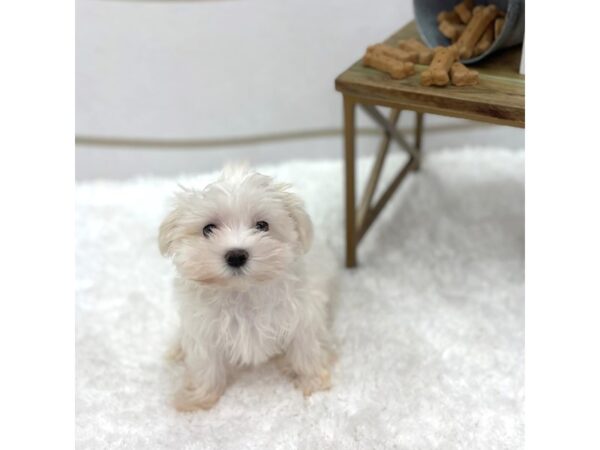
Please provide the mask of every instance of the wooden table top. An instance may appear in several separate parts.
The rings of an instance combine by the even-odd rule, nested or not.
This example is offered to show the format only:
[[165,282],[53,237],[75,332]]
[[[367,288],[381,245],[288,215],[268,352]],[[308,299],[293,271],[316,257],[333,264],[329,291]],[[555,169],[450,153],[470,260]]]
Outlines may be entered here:
[[[480,82],[477,86],[463,87],[450,86],[442,87],[425,87],[420,85],[420,73],[428,66],[415,64],[416,74],[401,80],[394,80],[388,74],[362,66],[362,58],[335,79],[336,90],[360,102],[475,120],[518,127],[525,127],[525,77],[519,74],[519,67],[521,59],[521,45],[507,49],[498,51],[481,62],[468,66],[480,72]],[[399,39],[420,38],[414,21],[401,29],[384,42],[394,46]]]

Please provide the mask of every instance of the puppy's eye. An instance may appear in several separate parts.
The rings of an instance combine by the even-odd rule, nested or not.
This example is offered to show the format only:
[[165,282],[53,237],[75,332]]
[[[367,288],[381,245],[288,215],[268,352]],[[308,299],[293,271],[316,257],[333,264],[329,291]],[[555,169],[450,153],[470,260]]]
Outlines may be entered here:
[[205,237],[209,237],[213,232],[213,230],[217,228],[216,225],[212,224],[207,224],[203,229],[203,234]]
[[265,232],[269,230],[269,225],[267,222],[263,221],[258,221],[255,226],[255,227],[257,230]]

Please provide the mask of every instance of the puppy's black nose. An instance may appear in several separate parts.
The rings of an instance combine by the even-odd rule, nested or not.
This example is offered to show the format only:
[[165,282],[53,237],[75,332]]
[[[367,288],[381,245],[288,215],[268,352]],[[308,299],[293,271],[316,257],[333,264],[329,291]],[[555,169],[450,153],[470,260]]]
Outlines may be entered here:
[[225,258],[228,265],[235,268],[238,268],[242,266],[247,262],[248,256],[248,252],[242,249],[234,249],[229,251],[225,254]]

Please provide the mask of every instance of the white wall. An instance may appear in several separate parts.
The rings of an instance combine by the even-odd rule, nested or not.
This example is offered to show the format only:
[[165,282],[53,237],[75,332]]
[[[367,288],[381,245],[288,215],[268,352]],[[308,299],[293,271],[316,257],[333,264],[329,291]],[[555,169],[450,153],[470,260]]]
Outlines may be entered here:
[[[101,177],[123,177],[147,173],[166,174],[217,167],[225,157],[243,157],[260,162],[300,156],[339,156],[341,147],[339,135],[316,139],[310,138],[314,130],[328,130],[332,133],[341,128],[341,95],[334,90],[334,78],[358,58],[367,45],[384,39],[412,18],[412,2],[405,0],[308,0],[122,1],[77,0],[76,13],[76,133],[85,142],[88,137],[113,139],[132,138],[200,141],[211,139],[227,142],[230,138],[264,136],[289,131],[302,131],[310,139],[240,146],[199,145],[203,150],[173,150],[167,143],[161,150],[84,144],[78,144],[76,158],[78,179]],[[499,127],[495,139],[517,147],[522,145],[522,131]],[[462,123],[450,119],[430,118],[428,123],[435,127]],[[441,146],[447,141],[444,135],[437,133]],[[371,125],[362,117],[359,124]],[[453,136],[461,142],[460,131]]]

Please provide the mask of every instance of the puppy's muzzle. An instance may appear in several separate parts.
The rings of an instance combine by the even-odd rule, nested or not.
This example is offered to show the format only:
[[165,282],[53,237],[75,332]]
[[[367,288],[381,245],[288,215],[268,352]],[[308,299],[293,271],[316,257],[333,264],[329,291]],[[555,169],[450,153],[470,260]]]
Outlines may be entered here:
[[248,252],[242,249],[233,249],[228,251],[225,255],[225,260],[229,266],[235,268],[239,268],[245,265],[248,259]]

